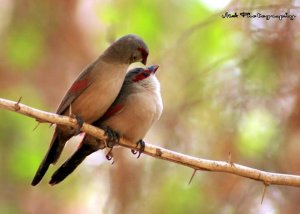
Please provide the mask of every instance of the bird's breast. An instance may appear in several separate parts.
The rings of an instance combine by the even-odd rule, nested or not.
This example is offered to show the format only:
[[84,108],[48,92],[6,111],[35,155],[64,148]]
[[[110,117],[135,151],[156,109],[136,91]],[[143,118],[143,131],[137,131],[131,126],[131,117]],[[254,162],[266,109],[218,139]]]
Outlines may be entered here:
[[117,131],[122,136],[132,142],[136,142],[141,139],[144,138],[154,121],[158,120],[158,116],[157,114],[159,110],[158,104],[155,96],[147,92],[143,93],[137,93],[129,94],[123,101],[124,109],[119,113],[111,117],[104,121],[104,125],[106,125]]

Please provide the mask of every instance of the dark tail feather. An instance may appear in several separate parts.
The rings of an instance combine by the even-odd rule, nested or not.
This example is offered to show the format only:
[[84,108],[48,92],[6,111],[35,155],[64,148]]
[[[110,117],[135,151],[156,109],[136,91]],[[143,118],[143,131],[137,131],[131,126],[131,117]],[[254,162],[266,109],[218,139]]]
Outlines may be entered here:
[[59,183],[65,179],[68,175],[72,173],[83,160],[89,155],[94,152],[98,150],[98,148],[96,148],[87,144],[81,144],[78,150],[61,166],[58,170],[54,172],[50,181],[49,184],[54,185]]
[[31,183],[31,185],[35,186],[36,185],[39,183],[45,174],[49,167],[49,165],[56,162],[60,156],[64,147],[66,141],[64,142],[60,141],[60,140],[57,134],[57,132],[56,130],[53,136],[52,141],[50,145],[50,147],[47,153],[39,167]]

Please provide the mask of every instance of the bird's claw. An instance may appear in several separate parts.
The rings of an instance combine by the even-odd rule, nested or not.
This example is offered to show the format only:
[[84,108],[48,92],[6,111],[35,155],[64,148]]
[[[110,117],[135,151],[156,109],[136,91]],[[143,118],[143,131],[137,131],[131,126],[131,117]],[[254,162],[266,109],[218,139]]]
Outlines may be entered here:
[[106,159],[108,160],[110,160],[114,157],[110,154],[106,154]]
[[[113,152],[112,154],[113,147],[111,148],[110,149],[107,153],[106,155],[106,159],[109,161],[113,159]],[[114,159],[112,162],[113,165],[114,161]]]
[[139,151],[137,151],[133,149],[130,151],[134,154],[137,154],[138,152],[137,159],[138,159],[143,151],[144,151],[145,147],[145,141],[143,139],[139,140],[136,144],[136,148],[138,148],[139,146],[141,147],[137,150]]
[[108,148],[112,148],[117,144],[118,144],[120,138],[119,134],[110,128],[111,127],[105,126],[101,126],[101,130],[102,128],[105,132],[106,137],[107,135],[106,145]]
[[77,128],[75,129],[74,136],[78,135],[79,133],[80,135],[81,129],[82,127],[84,122],[82,118],[80,116],[72,114],[71,116],[76,119],[77,123]]
[[[106,147],[110,148],[110,149],[106,155],[106,159],[110,161],[111,160],[113,159],[113,155],[112,153],[113,147],[117,144],[118,144],[120,138],[119,134],[110,128],[110,127],[102,125],[102,126],[99,127],[104,130],[106,137],[107,135],[107,140],[106,138],[105,143]],[[114,162],[115,161],[112,161],[112,165]]]

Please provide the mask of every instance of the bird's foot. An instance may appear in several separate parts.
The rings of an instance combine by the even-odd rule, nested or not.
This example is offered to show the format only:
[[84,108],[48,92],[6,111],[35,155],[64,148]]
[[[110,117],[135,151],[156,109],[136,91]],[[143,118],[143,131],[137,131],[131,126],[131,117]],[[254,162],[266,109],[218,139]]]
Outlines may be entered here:
[[106,147],[111,148],[112,148],[117,144],[118,144],[120,137],[118,133],[110,128],[111,127],[105,126],[101,126],[99,127],[105,131],[105,136],[106,134],[107,138],[105,141],[106,143]]
[[138,152],[137,159],[138,159],[143,151],[144,151],[145,147],[145,141],[143,139],[139,140],[136,144],[136,148],[138,148],[139,146],[141,147],[137,150],[139,151],[137,151],[133,149],[130,151],[134,154],[137,154]]
[[[103,129],[107,138],[105,141],[105,146],[108,148],[110,148],[106,155],[106,159],[110,161],[111,160],[113,159],[113,155],[112,151],[114,146],[117,144],[118,144],[120,137],[118,133],[107,126],[101,125],[100,128]],[[115,161],[112,161],[112,165],[114,162]]]
[[84,122],[82,118],[81,117],[77,115],[71,114],[71,117],[76,119],[77,123],[77,126],[75,130],[74,128],[74,136],[78,135],[79,133],[80,135],[81,129],[82,127]]
[[112,152],[113,148],[114,147],[110,148],[106,155],[106,159],[109,161],[112,160],[112,165],[114,162],[115,161],[111,159],[113,159],[113,153]]

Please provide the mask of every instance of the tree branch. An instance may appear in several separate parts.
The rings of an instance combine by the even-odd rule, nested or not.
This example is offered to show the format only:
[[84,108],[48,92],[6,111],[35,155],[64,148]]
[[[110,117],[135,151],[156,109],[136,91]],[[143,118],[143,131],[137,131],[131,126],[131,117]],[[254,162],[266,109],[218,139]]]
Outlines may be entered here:
[[[218,172],[224,172],[263,182],[265,186],[272,185],[278,185],[295,186],[300,187],[300,176],[267,172],[241,165],[230,162],[232,161],[227,162],[223,161],[216,161],[199,158],[194,157],[179,153],[156,146],[148,144],[146,143],[144,153],[153,157],[169,161],[189,167],[195,170],[202,170]],[[76,128],[77,124],[76,119],[67,116],[63,116],[35,109],[20,103],[21,99],[17,102],[12,101],[0,98],[0,108],[6,109],[12,111],[34,118],[39,122],[46,122],[55,124],[66,125]],[[105,140],[106,138],[103,130],[88,124],[84,123],[81,129],[81,131],[85,132],[101,140]],[[136,144],[128,141],[125,139],[121,138],[119,144],[124,147],[136,149]]]

